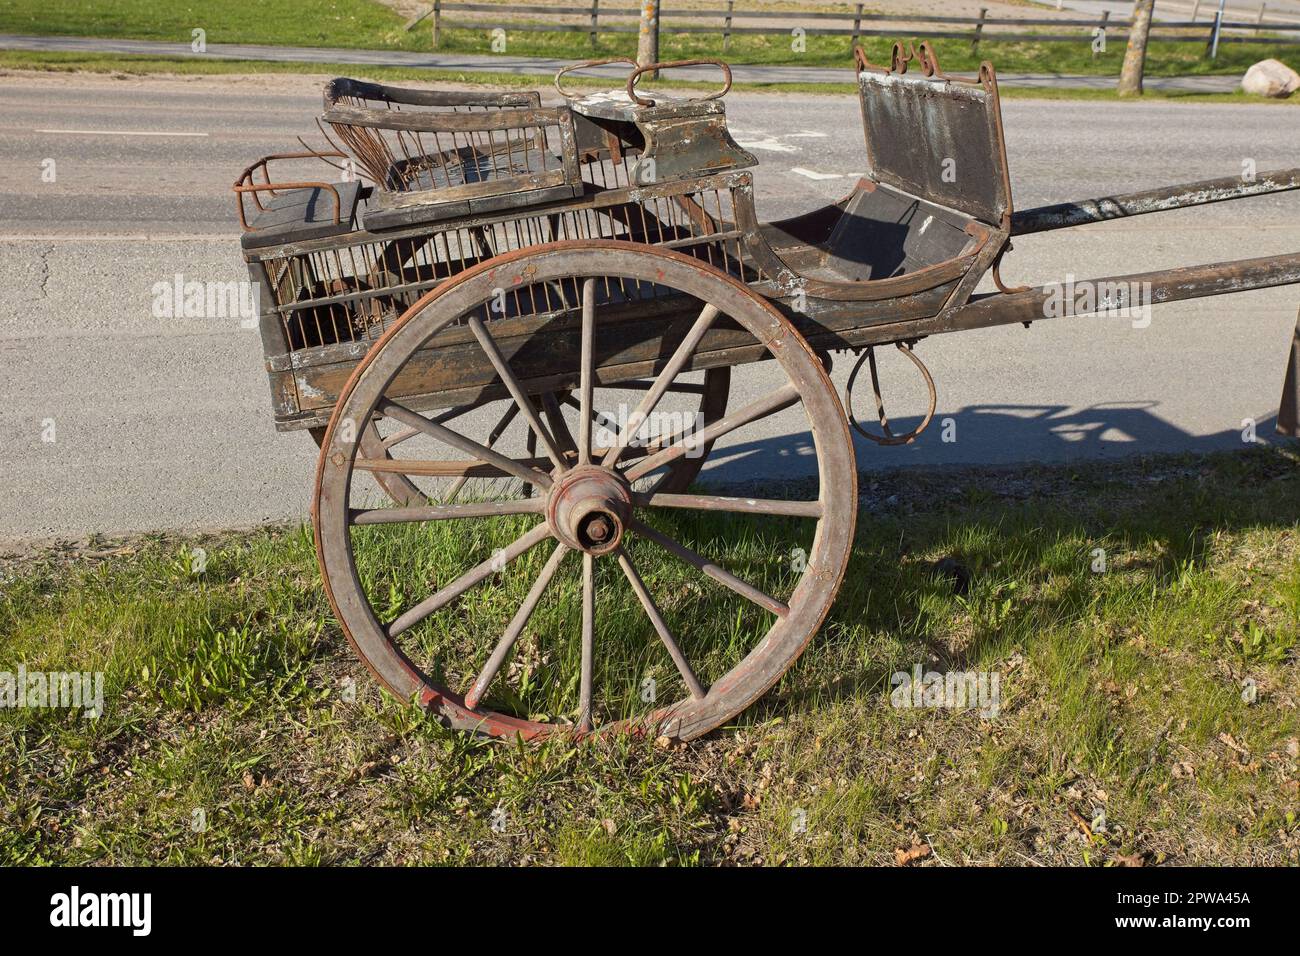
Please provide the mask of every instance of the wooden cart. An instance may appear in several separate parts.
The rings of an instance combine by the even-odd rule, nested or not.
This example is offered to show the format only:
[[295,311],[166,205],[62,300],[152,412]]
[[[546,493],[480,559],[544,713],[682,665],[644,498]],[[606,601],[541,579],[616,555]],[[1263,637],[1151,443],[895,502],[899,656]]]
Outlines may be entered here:
[[[1061,299],[1058,288],[1005,288],[997,269],[1013,235],[1298,187],[1300,169],[1014,212],[994,69],[987,62],[973,80],[944,76],[929,45],[896,46],[888,68],[856,56],[866,145],[864,177],[843,201],[782,222],[761,223],[753,209],[752,158],[728,133],[723,103],[731,72],[716,93],[688,98],[641,94],[641,74],[700,62],[630,66],[624,90],[573,95],[555,78],[566,105],[545,108],[538,94],[420,92],[343,79],[327,85],[322,125],[338,150],[263,159],[237,181],[244,255],[262,294],[261,329],[277,427],[310,430],[321,448],[312,509],[321,572],[337,619],[363,661],[390,692],[423,704],[451,726],[501,736],[624,729],[691,739],[734,717],[776,683],[819,630],[845,575],[857,512],[856,469],[848,422],[884,444],[912,440],[890,431],[875,379],[874,346],[898,346],[932,382],[911,347],[931,334],[1140,306],[1131,290],[1148,290],[1151,303],[1300,282],[1300,254],[1096,280],[1102,299]],[[790,452],[807,456],[817,476],[766,498],[728,497],[690,490],[713,443],[780,412],[794,416]],[[760,587],[671,536],[657,519],[680,510],[732,514],[799,543],[772,586]],[[450,522],[471,542],[492,518],[521,530],[473,568],[430,568],[426,595],[395,586],[389,566],[423,561],[418,543],[376,544],[377,530]],[[557,580],[572,552],[572,618],[546,674],[567,704],[538,712],[502,672],[539,606],[556,621]],[[736,599],[733,619],[692,620],[681,594],[655,594],[632,560],[636,538],[692,569]],[[636,692],[645,661],[611,660],[600,607],[621,608],[620,582],[645,612],[638,625],[622,614],[609,626],[657,635],[681,699]],[[869,432],[846,414],[826,372],[839,349],[870,360],[882,432]],[[347,170],[342,182],[274,182],[269,163],[308,155]],[[738,407],[728,401],[732,365],[768,361],[778,384]],[[503,628],[484,633],[470,595],[482,584],[513,597],[515,610]],[[1294,430],[1297,395],[1294,356],[1279,421]],[[672,403],[684,425],[646,437],[651,418]],[[515,585],[520,556],[545,543],[546,562]],[[975,294],[990,271],[999,291]]]

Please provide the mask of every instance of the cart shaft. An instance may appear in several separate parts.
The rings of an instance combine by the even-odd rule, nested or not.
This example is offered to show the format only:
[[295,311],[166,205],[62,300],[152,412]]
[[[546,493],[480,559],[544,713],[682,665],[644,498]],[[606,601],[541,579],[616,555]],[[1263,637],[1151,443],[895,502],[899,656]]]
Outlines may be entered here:
[[1011,234],[1017,236],[1163,211],[1291,190],[1300,188],[1300,167],[1260,174],[1248,181],[1239,176],[1228,177],[1126,194],[1044,206],[1016,212],[1012,215]]
[[[945,332],[1092,314],[1105,315],[1117,306],[1127,309],[1188,299],[1300,283],[1300,253],[1286,254],[1095,279],[1050,284],[1013,293],[991,293],[973,298],[968,304],[945,312],[933,319],[910,323],[914,326],[938,325],[931,331]],[[1124,294],[1131,290],[1140,290],[1140,301],[1129,299],[1116,303],[1111,296],[1117,290]],[[1090,295],[1073,294],[1090,290]]]

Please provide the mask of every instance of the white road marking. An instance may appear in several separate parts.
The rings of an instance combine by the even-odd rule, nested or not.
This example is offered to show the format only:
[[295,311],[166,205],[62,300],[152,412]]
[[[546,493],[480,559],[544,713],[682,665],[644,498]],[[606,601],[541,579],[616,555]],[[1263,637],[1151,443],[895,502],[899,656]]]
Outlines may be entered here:
[[781,142],[779,138],[760,132],[751,135],[762,138],[748,139],[745,134],[733,131],[733,135],[738,145],[745,149],[788,153],[797,152],[800,148],[791,144]]
[[798,132],[787,134],[787,138],[825,138],[829,135],[823,132],[811,131],[801,131]]
[[848,174],[837,174],[823,173],[799,167],[791,167],[790,172],[801,175],[813,180],[827,180],[841,178]]
[[203,137],[210,135],[206,132],[137,131],[101,130],[58,129],[37,129],[33,132],[47,134],[100,135],[135,136]]

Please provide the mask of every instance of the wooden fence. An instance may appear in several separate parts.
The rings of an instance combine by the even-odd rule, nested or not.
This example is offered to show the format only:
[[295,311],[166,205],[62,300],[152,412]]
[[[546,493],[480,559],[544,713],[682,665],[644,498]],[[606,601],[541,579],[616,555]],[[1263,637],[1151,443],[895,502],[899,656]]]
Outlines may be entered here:
[[[735,0],[724,0],[724,10],[667,10],[661,15],[660,34],[712,34],[720,37],[724,52],[735,35],[793,35],[797,29],[805,36],[843,36],[855,42],[862,37],[913,37],[969,40],[974,51],[982,40],[1051,42],[1092,41],[1098,29],[1127,36],[1130,20],[1111,20],[1108,13],[1086,19],[989,17],[982,7],[978,17],[930,16],[869,13],[861,2],[842,12],[812,12],[737,10]],[[442,32],[449,29],[482,31],[587,33],[591,47],[597,47],[602,34],[639,33],[638,22],[612,22],[638,19],[639,7],[605,5],[593,0],[586,6],[496,4],[434,0],[432,7],[406,24],[407,31],[432,16],[433,44],[437,46]],[[1230,43],[1300,44],[1300,24],[1263,23],[1264,5],[1256,22],[1218,22],[1219,44]],[[1217,22],[1193,21],[1154,21],[1150,40],[1212,44]],[[448,19],[446,13],[495,14],[501,19]],[[1020,32],[1030,28],[1082,28],[1083,32],[1064,33]],[[508,21],[513,16],[564,18],[564,23],[550,20]],[[905,30],[895,24],[936,25],[937,29]],[[1259,36],[1260,30],[1289,34],[1284,37]],[[758,18],[769,22],[751,27],[744,22]]]

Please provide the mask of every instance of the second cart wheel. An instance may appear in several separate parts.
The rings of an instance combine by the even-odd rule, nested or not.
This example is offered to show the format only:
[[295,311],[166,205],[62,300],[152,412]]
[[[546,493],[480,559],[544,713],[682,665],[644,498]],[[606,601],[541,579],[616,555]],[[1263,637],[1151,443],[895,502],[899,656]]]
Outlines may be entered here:
[[[856,472],[844,413],[821,363],[787,320],[740,282],[686,255],[650,246],[591,240],[508,254],[469,270],[424,296],[371,349],[342,392],[322,446],[313,509],[318,557],[334,613],[362,660],[392,694],[419,701],[451,726],[501,736],[621,730],[694,738],[733,718],[776,682],[816,634],[837,592],[850,552],[856,509]],[[452,322],[466,325],[516,403],[517,415],[534,435],[540,458],[513,457],[464,435],[451,416],[415,411],[387,392],[428,339]],[[722,316],[763,345],[785,381],[762,396],[687,436],[670,435],[629,456],[629,445]],[[567,283],[582,336],[571,368],[554,370],[579,381],[576,430],[568,428],[518,376],[495,342],[489,304],[498,290],[549,282]],[[816,467],[806,487],[785,482],[789,497],[769,499],[637,490],[640,482],[702,446],[787,411],[775,433]],[[601,314],[640,305],[643,297],[661,300],[688,318],[689,330],[656,367],[637,407],[604,445],[594,441],[597,352],[610,344]],[[464,454],[458,473],[507,475],[514,487],[472,501],[391,508],[366,507],[353,483],[369,471],[415,475],[450,473],[445,459],[369,459],[355,435],[355,421],[417,431],[432,443]],[[696,548],[729,550],[735,572]],[[537,489],[531,498],[517,495],[521,484]]]

